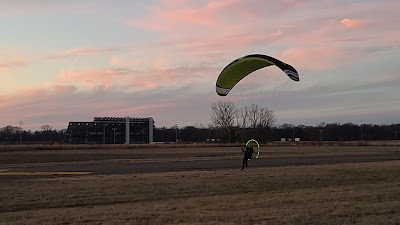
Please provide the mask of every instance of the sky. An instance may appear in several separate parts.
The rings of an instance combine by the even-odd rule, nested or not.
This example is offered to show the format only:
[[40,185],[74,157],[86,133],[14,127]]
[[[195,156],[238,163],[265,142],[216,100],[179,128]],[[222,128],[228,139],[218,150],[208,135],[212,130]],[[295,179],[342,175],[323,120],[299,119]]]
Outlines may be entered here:
[[[117,1],[95,0],[18,0],[12,1],[0,0],[0,128],[8,125],[19,126],[21,121],[25,130],[40,130],[41,126],[47,124],[56,129],[66,129],[69,121],[92,121],[95,116],[136,117],[154,117],[156,127],[189,126],[207,127],[210,123],[211,103],[221,101],[231,101],[238,108],[255,103],[273,110],[277,119],[277,124],[316,125],[320,123],[393,124],[400,123],[400,15],[400,1],[396,0],[152,0],[123,0]],[[295,67],[299,73],[300,82],[293,82],[275,67],[264,68],[243,79],[226,97],[218,96],[215,91],[215,82],[223,68],[233,60],[248,54],[264,54],[275,57]]]

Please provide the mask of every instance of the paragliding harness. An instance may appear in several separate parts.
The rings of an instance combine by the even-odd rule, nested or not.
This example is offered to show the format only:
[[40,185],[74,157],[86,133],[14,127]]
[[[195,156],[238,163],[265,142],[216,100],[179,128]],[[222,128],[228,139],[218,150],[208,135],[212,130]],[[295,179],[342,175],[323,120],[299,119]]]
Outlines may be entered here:
[[252,159],[253,157],[254,150],[253,147],[249,146],[243,146],[242,148],[243,158],[242,169],[240,170],[243,170],[246,165],[247,168],[248,164],[248,160]]
[[[260,146],[258,142],[254,139],[251,139],[246,142],[246,143],[242,148],[243,158],[242,169],[240,170],[243,170],[245,165],[247,168],[248,160],[249,160],[253,158],[253,152],[255,155],[254,159],[258,159],[260,154]],[[254,144],[257,149],[256,150],[256,152],[254,152],[253,146]]]

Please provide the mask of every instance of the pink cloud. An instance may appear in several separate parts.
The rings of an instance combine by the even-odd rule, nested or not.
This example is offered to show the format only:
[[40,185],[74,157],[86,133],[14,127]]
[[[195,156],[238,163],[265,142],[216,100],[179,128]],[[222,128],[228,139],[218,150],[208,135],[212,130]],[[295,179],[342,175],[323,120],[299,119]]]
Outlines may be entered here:
[[63,13],[68,13],[69,16],[72,13],[78,13],[82,14],[83,13],[87,14],[96,12],[96,10],[99,10],[99,4],[86,3],[76,4],[72,4],[69,2],[57,2],[44,0],[39,2],[32,0],[27,0],[22,2],[16,1],[9,2],[5,1],[0,1],[0,7],[2,10],[2,14],[9,15],[24,15],[33,14],[42,15],[48,13],[53,13],[57,12],[58,14]]
[[29,61],[27,57],[16,57],[18,58],[14,58],[3,60],[1,60],[0,67],[0,71],[9,70],[11,69],[23,67],[27,65]]
[[166,5],[175,4],[179,5],[182,4],[186,4],[192,2],[189,0],[161,0],[161,3]]
[[84,72],[72,71],[62,72],[59,78],[59,83],[65,83],[78,84],[82,85],[87,89],[91,90],[94,88],[100,87],[107,91],[113,83],[123,79],[123,74],[119,70],[115,69],[96,70],[92,69]]
[[93,48],[85,47],[68,49],[60,52],[53,53],[47,56],[48,59],[53,59],[66,58],[76,56],[94,56],[104,54],[109,54],[115,52],[128,51],[133,47],[125,46],[115,46],[117,47],[99,48]]
[[233,34],[229,36],[215,36],[209,39],[199,39],[199,40],[183,42],[182,44],[177,43],[177,48],[182,48],[186,52],[190,54],[198,55],[202,55],[215,52],[215,53],[220,54],[226,53],[230,49],[236,49],[236,51],[242,48],[260,44],[268,45],[275,41],[279,39],[282,34],[281,31],[270,32],[270,33],[265,32],[261,32],[238,34]]
[[210,74],[217,74],[219,68],[205,67],[180,67],[176,68],[162,69],[158,69],[147,71],[136,71],[134,77],[132,77],[127,87],[132,90],[139,91],[137,90],[146,91],[169,91],[183,88],[189,86],[196,86],[197,83],[203,83],[206,79],[207,81]]
[[[77,109],[71,104],[66,104],[66,102],[72,102],[76,88],[72,86],[55,85],[53,86],[47,85],[46,87],[36,88],[28,88],[18,89],[11,95],[6,95],[0,96],[0,110],[2,110],[2,126],[11,125],[15,125],[19,121],[24,121],[24,129],[39,129],[40,125],[52,123],[51,125],[60,125],[60,120],[59,119],[65,112],[62,111],[75,110]],[[39,126],[35,126],[37,119],[42,121]],[[55,120],[57,124],[53,124]],[[71,97],[65,97],[67,96],[73,96]]]
[[178,67],[176,68],[154,68],[146,70],[113,69],[92,69],[84,71],[72,71],[62,72],[59,77],[57,83],[62,84],[68,84],[80,87],[82,87],[84,91],[95,91],[99,89],[109,91],[113,90],[114,91],[121,90],[121,92],[145,92],[165,90],[172,90],[199,82],[209,76],[210,73],[216,73],[216,69],[207,67]]
[[184,1],[180,0],[172,0],[168,1],[161,1],[161,5],[150,9],[150,17],[145,19],[125,22],[126,25],[131,26],[154,30],[165,31],[170,31],[174,29],[180,30],[183,28],[197,30],[197,31],[202,28],[220,28],[225,24],[221,13],[229,8],[234,11],[239,12],[244,10],[236,10],[234,6],[238,5],[241,2],[237,0],[232,0],[210,1],[206,3],[199,4],[199,1],[188,0]]
[[213,25],[219,22],[218,18],[213,14],[209,12],[197,9],[183,9],[181,10],[180,10],[159,11],[161,18],[166,18],[171,20],[174,22],[183,24],[198,25]]
[[362,20],[358,20],[346,18],[343,19],[339,22],[344,26],[349,29],[354,28],[360,27],[366,24],[367,22]]
[[167,110],[172,111],[181,95],[166,93],[163,95],[148,94],[145,98],[143,92],[134,94],[124,92],[124,89],[105,90],[99,89],[89,92],[83,92],[73,85],[65,85],[49,84],[43,87],[23,89],[19,89],[12,95],[0,95],[0,109],[2,112],[2,118],[0,126],[15,125],[20,120],[24,121],[24,129],[29,129],[38,130],[42,124],[48,124],[58,129],[66,128],[69,121],[90,121],[95,116],[134,116],[141,117],[154,116],[158,118],[165,117],[164,112]]
[[[192,0],[180,1],[161,1],[160,5],[149,9],[149,16],[143,19],[127,21],[125,24],[129,26],[133,26],[153,30],[166,31],[187,29],[191,29],[197,32],[203,28],[209,31],[211,29],[217,32],[227,26],[231,29],[234,27],[243,25],[251,21],[254,26],[267,23],[271,26],[277,26],[273,23],[278,19],[274,15],[280,15],[300,7],[305,7],[313,1],[307,0],[302,0],[282,1],[271,3],[266,1],[262,2],[255,0],[242,1],[238,0],[213,0],[204,2]],[[261,19],[266,19],[264,23]]]
[[98,49],[88,48],[75,48],[73,49],[69,49],[61,52],[55,53],[52,54],[47,57],[50,59],[54,59],[70,57],[80,55],[95,55],[99,54],[100,51]]
[[315,70],[323,70],[333,68],[339,64],[337,63],[343,63],[343,59],[339,60],[343,54],[340,48],[334,47],[320,47],[316,48],[291,48],[284,51],[278,55],[281,59],[289,64],[294,65],[299,65],[296,67],[301,67],[310,69]]
[[164,51],[159,51],[155,56],[152,61],[151,63],[152,63],[151,67],[156,70],[162,70],[168,68],[172,63],[173,59],[170,58],[172,57],[168,57],[168,53]]
[[148,103],[140,105],[134,105],[130,104],[126,105],[123,107],[115,107],[107,109],[102,112],[103,115],[114,115],[119,116],[134,115],[149,115],[148,112],[156,110],[156,111],[165,109],[172,108],[177,104],[173,102],[167,102],[165,103],[155,103],[157,104],[152,103]]
[[239,0],[212,0],[207,3],[207,8],[212,9],[217,9],[226,8],[228,6],[232,5],[239,2],[237,1]]
[[[27,96],[48,96],[61,95],[73,93],[78,90],[75,86],[71,85],[51,84],[46,84],[42,86],[44,87],[36,87],[22,88],[18,88],[14,94],[8,96],[11,98],[11,97],[15,97],[22,94]],[[29,97],[24,97],[26,98],[15,98],[17,101],[14,102],[24,103],[29,101]]]
[[[278,19],[273,15],[278,14],[279,9],[284,9],[288,11],[295,8],[307,6],[310,2],[309,0],[289,1],[280,2],[272,5],[263,2],[253,1],[250,7],[242,1],[234,0],[227,0],[223,1],[211,1],[200,6],[198,1],[185,1],[185,8],[177,5],[153,8],[150,11],[150,16],[142,20],[133,22],[134,25],[138,25],[143,28],[154,29],[158,29],[161,33],[161,42],[165,42],[162,47],[170,48],[175,57],[170,57],[172,62],[177,61],[175,58],[185,61],[188,60],[187,56],[195,57],[209,62],[214,59],[228,58],[227,55],[239,56],[240,52],[260,46],[263,51],[268,47],[274,48],[275,45],[297,46],[297,48],[303,45],[305,41],[315,43],[322,43],[333,36],[329,34],[320,34],[314,37],[313,35],[319,32],[318,29],[314,32],[304,32],[304,30],[315,29],[308,23],[301,23],[305,26],[299,25],[294,25],[290,22],[291,17],[282,17],[282,22],[276,23]],[[267,12],[259,10],[264,7]],[[252,13],[245,13],[247,11]]]
[[[189,34],[197,34],[198,39],[193,38],[192,42],[177,42],[173,45],[184,48],[186,53],[198,56],[204,55],[208,57],[228,51],[232,53],[231,49],[246,49],[256,45],[271,46],[271,37],[267,35],[277,31],[279,35],[275,40],[290,47],[298,48],[308,43],[325,44],[339,40],[360,40],[362,35],[363,40],[368,40],[371,36],[369,31],[365,31],[368,35],[350,32],[351,28],[368,27],[364,25],[379,25],[361,13],[370,12],[372,7],[380,10],[393,8],[395,3],[354,3],[352,8],[345,4],[334,2],[322,2],[316,5],[311,0],[283,1],[272,4],[256,1],[247,2],[232,0],[213,1],[203,4],[196,1],[184,1],[185,8],[180,7],[181,1],[164,2],[163,7],[151,8],[150,16],[135,23],[146,23],[151,29],[159,27],[163,37],[171,37],[174,33],[184,37],[192,36]],[[333,16],[330,9],[340,9],[345,13],[362,19],[354,19],[350,17],[339,20]],[[297,9],[304,13],[295,26],[293,20],[299,17]],[[342,27],[349,28],[349,33],[343,33]],[[319,7],[324,7],[324,10],[314,10]],[[310,29],[314,32],[303,32]],[[275,17],[278,13],[281,17]],[[373,28],[383,27],[380,25]],[[190,16],[194,18],[185,17]]]
[[216,15],[215,15],[210,12],[205,12],[200,9],[192,8],[185,9],[172,9],[168,10],[160,9],[154,9],[154,17],[149,20],[133,21],[129,21],[125,22],[126,25],[138,27],[152,30],[169,31],[167,30],[179,29],[186,26],[188,28],[191,26],[204,26],[213,26],[220,22]]
[[134,67],[142,64],[143,62],[141,60],[133,59],[122,58],[117,56],[113,56],[111,59],[110,64],[111,66],[126,67]]

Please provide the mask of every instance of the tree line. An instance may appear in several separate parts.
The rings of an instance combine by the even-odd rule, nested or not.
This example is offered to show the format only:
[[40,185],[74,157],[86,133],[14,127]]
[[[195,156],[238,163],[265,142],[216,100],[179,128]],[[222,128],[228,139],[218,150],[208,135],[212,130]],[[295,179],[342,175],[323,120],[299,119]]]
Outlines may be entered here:
[[[206,125],[198,124],[182,127],[175,126],[169,127],[154,127],[154,142],[182,142],[186,143],[195,142],[212,142],[235,143],[242,143],[251,138],[254,138],[261,142],[278,141],[292,141],[296,140],[305,141],[345,141],[380,140],[400,140],[400,124],[381,125],[373,124],[363,124],[359,125],[350,122],[341,124],[339,123],[328,123],[322,122],[315,126],[297,125],[288,124],[276,125],[276,117],[273,111],[265,107],[255,104],[236,108],[233,102],[225,101],[213,102],[211,106],[210,124]],[[0,129],[0,143],[6,143],[10,144],[21,143],[68,143],[69,137],[66,129],[58,130],[49,125],[42,125],[39,131],[24,130],[17,126],[7,126]]]
[[42,125],[40,130],[35,131],[29,130],[23,130],[21,127],[8,125],[4,127],[0,128],[0,143],[14,144],[17,143],[48,143],[46,142],[53,143],[63,143],[67,141],[67,136],[66,129],[58,130],[53,129],[53,127],[49,125]]

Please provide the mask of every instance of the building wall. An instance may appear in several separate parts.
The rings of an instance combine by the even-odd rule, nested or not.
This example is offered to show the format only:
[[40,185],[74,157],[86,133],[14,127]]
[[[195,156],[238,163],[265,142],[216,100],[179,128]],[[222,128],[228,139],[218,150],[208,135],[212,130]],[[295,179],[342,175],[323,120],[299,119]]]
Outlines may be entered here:
[[152,143],[153,126],[149,126],[154,123],[152,118],[129,118],[129,123],[126,123],[126,118],[114,117],[95,117],[94,122],[69,122],[67,131],[69,136],[69,142],[73,144],[122,144],[126,143],[126,124],[129,124],[129,143]]

